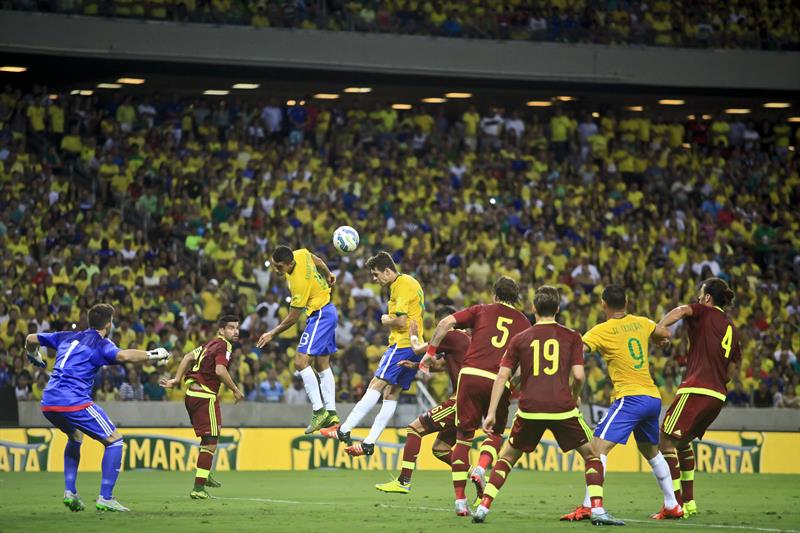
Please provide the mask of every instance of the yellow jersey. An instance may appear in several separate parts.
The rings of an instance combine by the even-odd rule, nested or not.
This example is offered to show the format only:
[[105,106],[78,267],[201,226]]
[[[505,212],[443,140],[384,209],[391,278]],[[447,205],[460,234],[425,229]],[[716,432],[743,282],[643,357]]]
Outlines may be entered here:
[[583,342],[591,351],[599,351],[607,363],[610,378],[614,387],[614,400],[625,396],[644,395],[660,398],[660,394],[649,372],[649,338],[657,325],[648,318],[632,315],[626,315],[621,318],[614,318],[593,327],[583,337]]
[[388,305],[388,314],[399,316],[406,315],[408,319],[405,326],[401,328],[392,328],[389,337],[389,346],[397,344],[397,348],[406,348],[411,346],[409,331],[410,321],[415,321],[418,327],[420,342],[423,342],[422,338],[424,306],[424,295],[420,283],[408,274],[400,274],[390,286],[390,299]]
[[290,307],[304,308],[308,314],[315,312],[329,303],[331,299],[330,294],[331,290],[327,281],[318,271],[313,261],[312,255],[306,248],[293,251],[295,266],[293,270],[285,275],[291,295]]

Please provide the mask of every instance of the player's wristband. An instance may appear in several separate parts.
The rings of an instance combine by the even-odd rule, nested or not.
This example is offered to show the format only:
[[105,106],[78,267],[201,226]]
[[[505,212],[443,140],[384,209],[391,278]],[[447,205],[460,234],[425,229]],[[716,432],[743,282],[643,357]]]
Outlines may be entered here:
[[433,344],[429,344],[425,355],[431,358],[435,358],[438,348],[438,346]]
[[410,337],[410,341],[413,343],[417,343],[419,340],[418,336],[416,335],[411,335]]

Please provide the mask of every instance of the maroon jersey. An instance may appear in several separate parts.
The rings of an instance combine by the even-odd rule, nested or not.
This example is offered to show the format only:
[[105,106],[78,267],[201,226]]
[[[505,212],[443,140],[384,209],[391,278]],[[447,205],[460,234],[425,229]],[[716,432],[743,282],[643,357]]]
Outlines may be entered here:
[[196,348],[193,352],[195,354],[196,360],[191,370],[187,372],[185,380],[188,382],[192,381],[197,383],[209,392],[217,394],[221,383],[219,378],[216,373],[216,365],[222,365],[228,367],[232,350],[232,346],[228,341],[221,337],[216,337],[201,347]]
[[692,315],[684,318],[687,324],[690,344],[686,374],[677,392],[694,392],[716,397],[724,401],[727,393],[728,371],[729,364],[738,364],[741,359],[740,341],[738,331],[731,320],[720,308],[691,303]]
[[523,313],[506,304],[498,303],[491,304],[479,304],[457,312],[453,315],[457,322],[457,327],[463,329],[472,328],[472,339],[467,353],[464,360],[463,366],[479,369],[495,373],[499,370],[500,363],[508,343],[519,333],[530,327],[530,321]]
[[463,365],[464,358],[470,345],[470,337],[462,331],[455,330],[447,333],[447,334],[437,348],[437,353],[443,354],[446,365],[446,370],[451,381],[453,391],[457,389],[458,376]]
[[569,382],[572,365],[584,365],[583,346],[581,335],[575,331],[554,322],[540,322],[514,337],[502,361],[501,366],[511,369],[513,374],[520,366],[520,391],[519,408],[523,413],[568,413],[577,407],[573,401]]

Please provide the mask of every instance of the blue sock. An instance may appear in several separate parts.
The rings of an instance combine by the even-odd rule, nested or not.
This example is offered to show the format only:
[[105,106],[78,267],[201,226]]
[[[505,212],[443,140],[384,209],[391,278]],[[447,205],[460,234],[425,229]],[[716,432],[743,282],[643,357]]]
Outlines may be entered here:
[[123,440],[121,439],[107,446],[104,453],[102,461],[102,479],[100,495],[107,500],[113,498],[113,491],[121,466],[123,447]]
[[76,484],[76,480],[80,458],[81,442],[70,439],[69,438],[64,453],[64,473],[66,490],[77,493]]

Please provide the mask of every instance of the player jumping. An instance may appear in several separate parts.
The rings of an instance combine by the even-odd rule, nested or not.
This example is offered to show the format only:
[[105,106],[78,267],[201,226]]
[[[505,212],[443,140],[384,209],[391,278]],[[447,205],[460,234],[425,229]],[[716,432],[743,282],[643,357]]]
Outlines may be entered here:
[[[397,364],[402,360],[419,361],[419,356],[415,354],[411,346],[409,327],[411,322],[417,322],[418,331],[422,331],[422,320],[424,312],[424,295],[420,284],[408,274],[400,274],[392,257],[387,252],[383,251],[367,260],[366,265],[370,270],[374,281],[391,290],[387,313],[382,315],[381,320],[382,324],[390,328],[388,347],[382,358],[365,394],[353,409],[341,427],[337,425],[321,430],[322,434],[330,438],[336,438],[350,445],[345,449],[350,456],[372,455],[374,451],[374,444],[394,414],[401,390],[408,390],[416,374],[416,369]],[[383,404],[375,419],[368,435],[364,440],[352,443],[350,432],[377,403],[383,395]]]
[[[589,330],[583,337],[583,344],[586,352],[599,351],[607,363],[610,378],[614,386],[614,401],[604,418],[594,431],[593,448],[599,454],[605,474],[607,454],[618,444],[625,444],[633,431],[639,451],[650,464],[664,496],[664,508],[666,513],[677,516],[681,516],[681,509],[674,496],[669,467],[658,449],[661,402],[660,393],[650,374],[648,357],[650,336],[659,342],[670,337],[669,329],[657,325],[650,319],[626,313],[628,301],[624,287],[610,284],[602,293],[602,306],[607,320]],[[561,520],[583,520],[592,518],[591,496],[587,486],[584,502],[572,512],[562,516]]]
[[[470,471],[469,453],[476,430],[481,427],[481,421],[489,406],[492,388],[506,346],[513,337],[530,326],[528,318],[513,306],[518,301],[519,289],[517,283],[511,278],[503,276],[494,283],[494,303],[476,305],[450,315],[440,321],[433,335],[425,356],[419,365],[422,370],[430,364],[446,334],[454,328],[472,328],[472,339],[457,381],[456,404],[457,441],[452,453],[451,471],[455,494],[455,513],[460,516],[470,516],[465,491],[466,483],[469,478],[480,487],[479,496],[485,483],[485,469],[494,458],[489,452],[482,453],[479,464]],[[507,386],[500,400],[492,439],[501,439],[506,425],[510,400],[510,386]]]
[[[741,351],[738,331],[732,320],[722,309],[734,300],[734,293],[721,278],[708,278],[702,283],[697,303],[677,307],[665,315],[660,322],[659,326],[668,327],[682,319],[686,321],[690,343],[686,374],[672,403],[666,413],[661,429],[660,449],[669,466],[676,497],[682,505],[686,518],[698,513],[693,494],[695,459],[691,443],[695,438],[701,439],[709,426],[716,419],[726,400],[727,384],[736,373],[741,359]],[[662,510],[651,517],[655,519],[673,518]]]
[[[304,433],[308,434],[339,423],[336,408],[335,378],[330,367],[330,356],[337,351],[335,330],[338,322],[337,310],[331,301],[331,287],[336,283],[336,277],[330,271],[324,261],[306,249],[292,250],[286,246],[277,246],[272,255],[272,265],[277,272],[285,276],[291,296],[290,311],[281,323],[261,336],[257,343],[258,348],[263,348],[275,337],[295,324],[304,309],[307,314],[306,326],[296,350],[295,367],[301,377],[313,411],[312,419]],[[316,361],[316,368],[319,373],[319,380],[310,363],[313,356]]]
[[603,509],[603,466],[591,444],[591,431],[583,420],[577,407],[585,378],[581,337],[578,333],[555,322],[560,300],[558,290],[549,286],[542,286],[535,291],[534,302],[535,324],[513,338],[503,358],[492,389],[490,404],[483,425],[485,431],[492,432],[497,428],[498,409],[507,393],[508,381],[519,366],[521,379],[519,406],[509,438],[493,470],[480,505],[475,510],[472,522],[484,522],[494,499],[507,479],[514,465],[523,454],[534,452],[545,430],[551,430],[563,452],[576,449],[585,460],[585,479],[591,495],[592,523],[596,525],[625,525]]
[[[233,348],[232,343],[238,341],[239,331],[239,318],[232,315],[223,315],[218,320],[217,336],[204,345],[184,355],[173,379],[161,379],[160,384],[166,388],[180,387],[185,375],[186,386],[185,406],[196,434],[201,439],[194,485],[190,495],[191,499],[208,499],[209,495],[205,489],[206,486],[214,488],[222,485],[210,476],[210,472],[217,446],[222,419],[219,403],[217,398],[221,382],[233,392],[237,404],[245,397],[233,381],[228,371],[231,355]],[[191,364],[191,371],[186,372]]]
[[[420,450],[422,438],[430,433],[438,433],[432,448],[434,456],[448,465],[451,464],[451,451],[456,439],[455,420],[455,394],[446,400],[424,413],[408,425],[406,439],[402,456],[402,469],[398,478],[383,484],[376,484],[376,489],[383,492],[408,494],[411,488],[411,479],[416,466],[416,461]],[[445,369],[449,375],[453,391],[457,390],[457,377],[470,342],[470,337],[462,331],[455,330],[448,333],[438,347],[437,360],[435,364],[436,370]],[[422,355],[429,345],[418,342],[415,323],[412,323],[410,330],[412,347],[417,354]],[[455,312],[453,307],[445,306],[437,309],[436,318],[440,319]],[[398,364],[415,371],[419,364],[405,359]]]
[[74,512],[85,510],[85,506],[76,488],[76,480],[80,458],[80,451],[84,434],[100,442],[105,448],[102,463],[102,477],[100,494],[96,501],[96,509],[103,511],[130,511],[114,498],[113,491],[121,466],[123,447],[122,437],[101,407],[92,403],[91,394],[97,370],[102,366],[114,364],[166,360],[170,354],[163,348],[147,351],[129,349],[121,351],[108,337],[113,327],[114,308],[107,304],[95,304],[88,312],[88,329],[80,331],[71,331],[31,334],[26,337],[25,349],[29,360],[38,367],[46,368],[46,363],[38,352],[40,345],[57,351],[53,372],[42,396],[41,407],[44,416],[56,427],[65,433],[68,438],[64,454],[64,467],[65,487],[63,504]]

